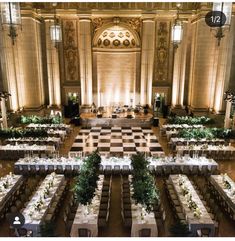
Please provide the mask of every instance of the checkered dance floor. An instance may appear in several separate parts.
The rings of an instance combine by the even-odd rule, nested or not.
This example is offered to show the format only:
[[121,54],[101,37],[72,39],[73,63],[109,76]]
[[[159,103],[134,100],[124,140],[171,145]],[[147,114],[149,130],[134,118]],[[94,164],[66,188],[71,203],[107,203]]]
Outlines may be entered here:
[[101,155],[121,157],[128,155],[134,154],[137,152],[145,152],[149,155],[154,156],[158,156],[164,153],[160,144],[159,144],[156,136],[150,128],[134,127],[94,127],[90,128],[82,128],[77,136],[73,145],[70,151],[70,157],[82,152],[86,154],[90,153],[98,148]]

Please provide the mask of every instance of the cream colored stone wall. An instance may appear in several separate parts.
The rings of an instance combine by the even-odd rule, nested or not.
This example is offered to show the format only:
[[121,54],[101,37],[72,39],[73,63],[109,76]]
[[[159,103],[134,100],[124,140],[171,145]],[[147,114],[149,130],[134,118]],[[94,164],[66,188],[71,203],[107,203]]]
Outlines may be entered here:
[[23,75],[24,81],[24,94],[25,98],[24,103],[24,108],[40,108],[44,103],[44,90],[42,78],[42,63],[41,52],[40,25],[41,23],[34,19],[29,17],[25,18],[22,18],[22,34],[20,40],[20,45],[22,61],[20,66],[23,70],[24,76]]
[[[59,9],[58,14],[61,19],[63,30],[63,42],[57,52],[50,41],[49,30],[49,22],[45,22],[45,29],[41,23],[46,19],[53,17],[52,12],[41,9],[37,12],[29,5],[22,15],[22,31],[18,30],[18,36],[14,47],[9,37],[7,29],[0,29],[0,51],[1,75],[3,88],[12,94],[9,103],[10,109],[15,111],[24,108],[39,108],[45,104],[45,93],[49,92],[49,105],[58,105],[66,103],[65,95],[68,91],[81,92],[81,104],[91,104],[94,100],[97,105],[108,105],[115,102],[121,102],[129,105],[130,98],[134,98],[134,103],[151,104],[153,100],[152,95],[156,90],[164,90],[167,94],[168,103],[182,106],[188,103],[193,110],[211,110],[219,113],[225,111],[225,104],[223,100],[223,92],[228,89],[235,89],[235,19],[233,15],[231,29],[226,32],[220,46],[217,46],[217,41],[214,34],[206,24],[203,16],[210,10],[211,5],[204,3],[197,12],[182,11],[180,15],[184,20],[184,31],[183,40],[176,52],[174,58],[170,38],[170,26],[175,17],[175,12],[168,9],[159,11],[145,12],[137,9],[132,11],[117,10],[99,11],[90,10],[85,12],[80,9],[78,13],[75,9],[66,10]],[[137,33],[141,43],[137,50],[127,51],[100,51],[92,45],[94,35],[96,30],[92,24],[93,18],[102,18],[111,23],[113,18],[119,16],[121,20]],[[158,51],[161,46],[158,33],[160,21],[167,23],[166,45],[167,61],[165,65],[167,69],[166,77],[162,78],[161,73],[157,69]],[[136,18],[140,20],[140,26],[137,32],[135,22]],[[104,20],[96,22],[98,26]],[[46,49],[41,45],[46,42]],[[47,63],[42,65],[42,61]]]
[[97,70],[97,88],[98,106],[108,106],[119,103],[123,105],[130,104],[130,99],[133,98],[135,104],[135,93],[136,73],[137,69],[136,62],[137,54],[134,52],[116,52],[118,53],[110,52],[96,52]]
[[192,41],[191,63],[190,70],[191,68],[190,77],[190,86],[189,103],[192,109],[196,109],[205,110],[209,109],[210,104],[211,92],[211,84],[213,76],[214,55],[215,51],[215,39],[210,31],[209,27],[206,24],[204,18],[202,18],[191,24],[192,32],[192,36],[193,40]]

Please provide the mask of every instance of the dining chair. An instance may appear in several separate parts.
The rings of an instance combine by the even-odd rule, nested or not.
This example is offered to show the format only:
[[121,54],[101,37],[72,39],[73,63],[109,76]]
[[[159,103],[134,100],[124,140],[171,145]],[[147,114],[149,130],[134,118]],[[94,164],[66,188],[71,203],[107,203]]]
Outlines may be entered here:
[[112,173],[112,166],[110,165],[106,165],[104,170],[104,174],[107,175],[111,175]]
[[122,172],[122,174],[126,175],[124,174],[129,174],[130,170],[128,165],[123,165]]
[[120,174],[121,170],[120,165],[114,165],[113,173],[116,174]]
[[47,173],[50,173],[54,171],[54,165],[48,165]]
[[87,229],[81,228],[79,228],[78,231],[78,236],[81,237],[91,237],[91,231]]
[[151,229],[141,229],[139,232],[139,237],[151,237]]
[[197,233],[198,237],[209,237],[210,233],[210,229],[206,228],[202,228],[202,229],[197,230]]
[[17,237],[28,237],[28,233],[27,229],[23,228],[17,228],[19,229],[15,229],[15,233]]

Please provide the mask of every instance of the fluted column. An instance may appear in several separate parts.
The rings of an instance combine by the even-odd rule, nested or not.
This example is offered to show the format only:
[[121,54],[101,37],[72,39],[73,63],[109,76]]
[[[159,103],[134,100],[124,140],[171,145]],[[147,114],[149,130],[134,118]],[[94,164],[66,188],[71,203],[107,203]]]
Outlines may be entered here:
[[16,54],[18,50],[18,39],[16,39],[15,45],[12,45],[12,43],[11,39],[8,35],[8,29],[6,26],[5,28],[0,30],[0,53],[2,73],[4,91],[8,92],[12,95],[9,101],[9,108],[14,111],[17,111],[19,108],[19,96],[18,85],[20,82],[19,78],[18,80],[19,74],[17,71],[16,65],[17,63],[16,59],[17,55]]
[[46,19],[45,22],[46,40],[47,60],[47,68],[48,78],[49,98],[49,105],[52,106],[56,106],[60,107],[61,103],[61,98],[60,79],[59,62],[59,58],[58,54],[59,49],[56,48],[51,40],[50,33],[50,27],[53,22],[49,19]]
[[5,98],[0,98],[1,106],[2,120],[2,125],[3,129],[4,129],[8,128],[7,121],[7,115],[6,106],[6,102]]
[[81,99],[82,105],[91,105],[93,101],[92,96],[92,61],[91,40],[91,19],[86,16],[82,16],[79,18],[79,22],[78,26],[79,28],[78,39],[79,47],[80,65],[80,69],[81,89]]
[[186,60],[188,32],[187,29],[187,23],[184,23],[183,28],[183,36],[182,41],[179,45],[177,49],[174,49],[174,63],[173,74],[172,93],[172,104],[173,106],[178,108],[182,108],[183,104],[184,92],[185,82],[185,78]]
[[[22,58],[21,61],[20,66],[23,70],[24,76],[24,96],[25,94],[24,107],[27,109],[36,109],[41,108],[44,104],[44,91],[42,67],[41,38],[41,22],[33,17],[29,16],[25,17],[23,15],[22,20],[22,27],[23,31],[20,39],[21,53]],[[31,11],[28,13],[31,14]]]
[[230,121],[231,123],[230,119],[230,115],[231,113],[232,103],[229,101],[227,101],[226,106],[225,118],[224,123],[224,128],[230,128],[230,123],[231,125]]
[[151,105],[152,95],[152,85],[153,73],[154,53],[155,27],[155,23],[154,19],[150,18],[144,18],[143,21],[142,45],[141,54],[141,80],[140,87],[141,85],[140,92],[140,101],[141,105],[143,105],[147,104]]
[[215,55],[215,56],[217,63],[215,70],[216,75],[214,85],[214,90],[215,90],[213,98],[214,98],[214,103],[213,108],[216,113],[223,113],[225,112],[226,104],[224,100],[223,99],[224,92],[230,88],[232,61],[232,59],[235,47],[235,42],[234,44],[235,38],[235,16],[233,16],[232,19],[231,23],[230,30],[224,32],[225,37],[221,40],[220,46],[219,47],[216,43],[216,51],[217,55]]
[[190,72],[189,95],[189,103],[190,107],[194,110],[206,111],[210,108],[211,100],[211,82],[212,84],[214,70],[215,40],[211,32],[210,33],[210,28],[206,25],[204,17],[200,17],[202,18],[196,20],[189,26],[192,30],[191,60],[190,63]]

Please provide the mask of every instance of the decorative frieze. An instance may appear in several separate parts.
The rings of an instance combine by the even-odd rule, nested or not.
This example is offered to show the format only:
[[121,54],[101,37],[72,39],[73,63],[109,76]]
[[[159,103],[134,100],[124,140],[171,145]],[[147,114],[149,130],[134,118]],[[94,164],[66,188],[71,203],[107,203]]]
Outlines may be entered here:
[[79,67],[78,58],[78,52],[77,35],[76,20],[64,20],[63,23],[63,46],[64,50],[65,70],[65,80],[68,82],[74,82],[79,80],[79,70],[78,65]]
[[168,21],[159,21],[158,23],[157,21],[156,32],[156,44],[155,59],[154,74],[154,78],[153,85],[155,86],[163,82],[165,83],[168,82],[169,76],[169,63],[170,43],[170,22]]

